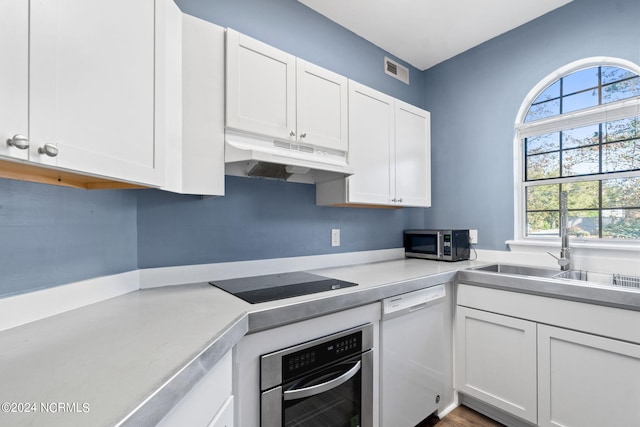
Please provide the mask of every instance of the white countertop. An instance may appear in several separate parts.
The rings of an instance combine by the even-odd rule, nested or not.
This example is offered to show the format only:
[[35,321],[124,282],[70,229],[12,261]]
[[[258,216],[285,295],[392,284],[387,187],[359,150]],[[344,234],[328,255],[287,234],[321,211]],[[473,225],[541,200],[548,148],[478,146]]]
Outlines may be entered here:
[[[245,302],[205,283],[141,290],[5,331],[0,333],[0,402],[35,405],[36,412],[24,413],[0,412],[0,425],[112,425],[118,423],[163,386],[204,351],[218,345],[221,352],[226,352],[248,331],[264,328],[259,322],[265,320],[272,326],[355,306],[387,296],[412,290],[407,281],[456,271],[470,266],[473,262],[446,263],[430,261],[401,259],[394,261],[318,270],[312,272],[356,283],[360,286],[253,305]],[[49,405],[66,404],[66,410],[55,413],[42,413],[40,404]],[[235,342],[221,339],[231,331],[235,334]],[[304,307],[308,308],[302,316],[300,310]]]
[[[141,290],[1,332],[0,339],[0,403],[7,402],[22,410],[36,408],[36,412],[18,413],[0,411],[0,425],[37,425],[58,426],[81,425],[114,425],[125,419],[128,425],[152,425],[174,406],[187,388],[197,382],[213,366],[204,366],[203,362],[214,364],[246,334],[378,301],[384,298],[450,281],[456,277],[457,271],[487,263],[470,261],[452,263],[412,259],[398,260],[314,270],[309,272],[357,283],[358,286],[252,305],[210,285],[206,282]],[[506,276],[495,282],[502,289],[640,310],[640,294],[586,284],[560,283],[523,277]],[[460,277],[480,286],[486,286],[481,274],[466,271]],[[40,405],[60,404],[67,405],[64,410],[42,413]]]

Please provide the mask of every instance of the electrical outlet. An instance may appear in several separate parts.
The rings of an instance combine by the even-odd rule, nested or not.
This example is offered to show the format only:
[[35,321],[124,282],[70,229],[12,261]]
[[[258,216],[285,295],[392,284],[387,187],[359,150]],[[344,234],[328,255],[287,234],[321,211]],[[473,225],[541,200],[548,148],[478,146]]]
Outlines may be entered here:
[[334,247],[340,246],[340,229],[332,229],[331,232],[331,246]]
[[478,230],[474,229],[475,230],[469,230],[470,243],[473,244],[477,244],[478,242]]

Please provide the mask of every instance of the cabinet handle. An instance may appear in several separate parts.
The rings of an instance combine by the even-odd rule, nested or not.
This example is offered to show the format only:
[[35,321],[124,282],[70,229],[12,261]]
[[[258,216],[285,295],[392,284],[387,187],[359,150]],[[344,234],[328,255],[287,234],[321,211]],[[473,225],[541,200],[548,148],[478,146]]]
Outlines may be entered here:
[[20,134],[15,134],[11,139],[7,139],[6,143],[7,143],[8,146],[12,146],[19,149],[23,150],[28,148],[29,146],[29,142],[28,138]]
[[38,149],[38,153],[40,154],[44,154],[50,157],[56,157],[58,154],[58,150],[56,146],[52,144],[48,143],[46,143],[46,144]]
[[296,135],[297,134],[293,131],[290,131],[290,135],[291,137],[295,137]]
[[304,134],[303,132],[300,136],[300,138],[305,138],[306,136],[306,131]]
[[399,202],[397,203],[402,203],[403,201],[402,197],[401,199],[400,197],[397,201]]
[[394,197],[391,201],[395,203],[396,201],[397,203],[397,199],[395,198]]

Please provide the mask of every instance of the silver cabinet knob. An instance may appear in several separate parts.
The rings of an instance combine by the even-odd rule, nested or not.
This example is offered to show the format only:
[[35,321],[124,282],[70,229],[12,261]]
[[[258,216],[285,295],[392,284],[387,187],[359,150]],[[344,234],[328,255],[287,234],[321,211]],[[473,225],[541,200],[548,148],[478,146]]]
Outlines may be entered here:
[[37,149],[39,154],[44,154],[50,157],[56,157],[58,154],[58,150],[56,146],[52,144],[48,143],[45,144],[45,145]]
[[291,137],[295,137],[296,133],[294,131],[290,131],[290,135]]
[[399,202],[397,203],[402,203],[403,201],[402,197],[401,199],[400,197],[397,201]]
[[305,133],[307,132],[303,133],[300,135],[300,138],[305,138],[307,134]]
[[20,134],[15,134],[11,139],[7,139],[6,143],[7,143],[8,146],[12,146],[19,149],[23,150],[28,148],[29,146],[29,142],[28,138]]

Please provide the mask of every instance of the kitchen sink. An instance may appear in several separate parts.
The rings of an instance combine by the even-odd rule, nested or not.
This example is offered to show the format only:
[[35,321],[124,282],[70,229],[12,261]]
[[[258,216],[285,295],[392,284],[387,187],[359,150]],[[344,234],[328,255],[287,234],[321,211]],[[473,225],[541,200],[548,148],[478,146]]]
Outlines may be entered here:
[[587,279],[587,272],[582,270],[572,270],[562,271],[555,269],[527,266],[504,264],[493,264],[491,265],[474,268],[471,270],[503,274],[517,275],[538,277],[547,278],[568,279],[586,281]]

